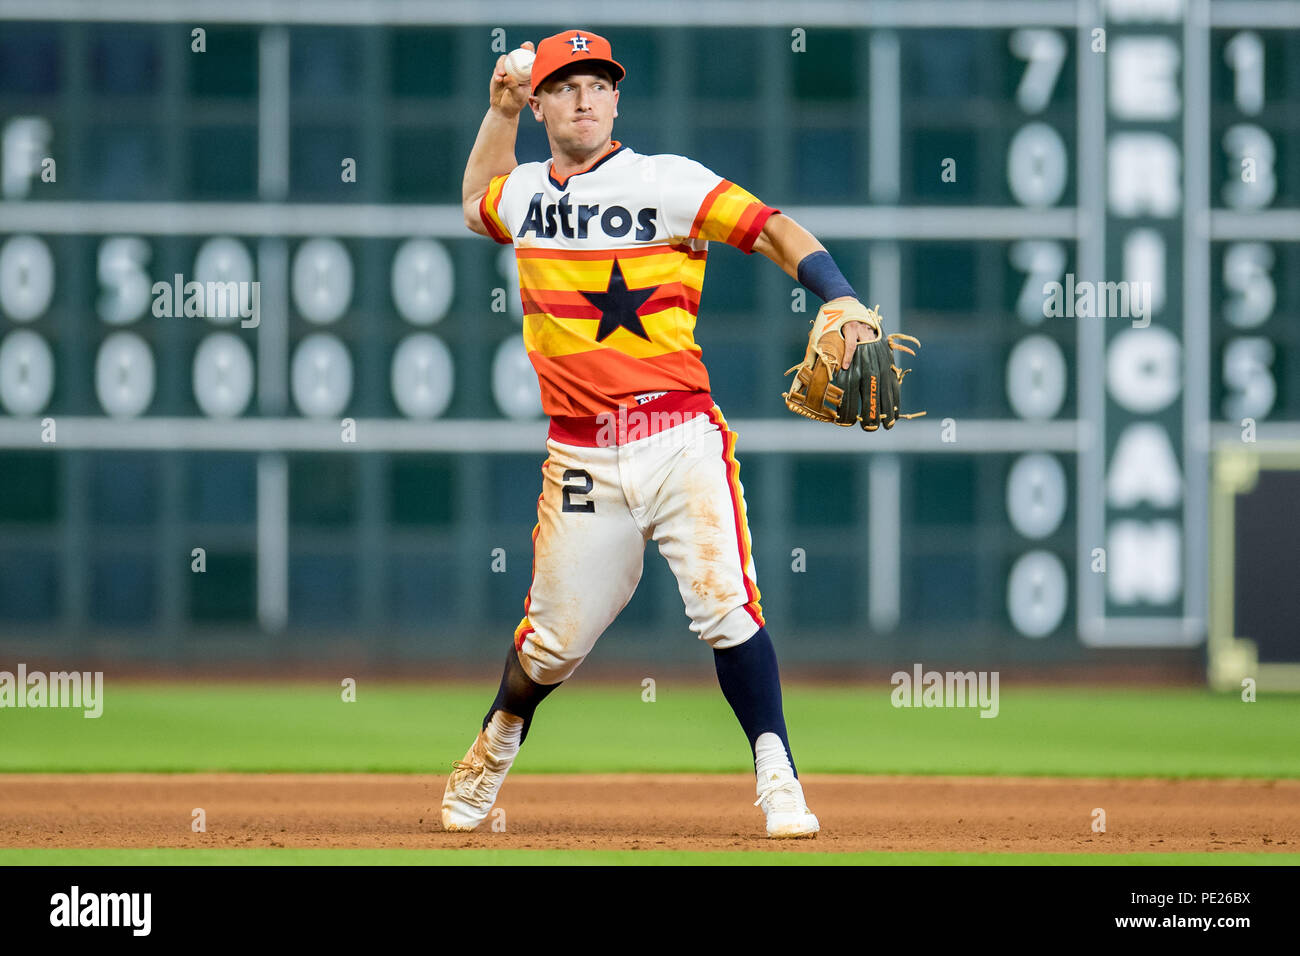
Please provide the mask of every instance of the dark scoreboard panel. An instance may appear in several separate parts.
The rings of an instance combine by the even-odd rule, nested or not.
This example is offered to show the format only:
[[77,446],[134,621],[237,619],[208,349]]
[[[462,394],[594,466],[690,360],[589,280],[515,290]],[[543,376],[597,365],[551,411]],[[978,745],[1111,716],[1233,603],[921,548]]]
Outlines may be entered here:
[[1215,240],[1211,252],[1211,293],[1215,319],[1212,329],[1212,410],[1215,418],[1235,423],[1243,419],[1294,421],[1300,417],[1300,365],[1295,348],[1300,342],[1300,239],[1295,228],[1295,212],[1300,203],[1300,61],[1300,33],[1292,30],[1215,30],[1210,41],[1210,59],[1215,68],[1211,83],[1213,102],[1209,125],[1212,153],[1212,199],[1214,207],[1243,215],[1284,211],[1292,220],[1282,223],[1282,241],[1272,241],[1275,230],[1253,229],[1249,221],[1241,224],[1233,241]]
[[[793,215],[821,237],[864,297],[924,344],[907,399],[930,414],[885,436],[823,435],[784,409],[782,372],[801,354],[812,304],[769,262],[714,245],[697,330],[718,402],[736,427],[765,610],[795,659],[1060,659],[1086,656],[1088,646],[1189,646],[1204,640],[1204,448],[1187,438],[1207,423],[1267,426],[1299,419],[1300,35],[1294,30],[1123,17],[1080,30],[1071,5],[1044,4],[1044,23],[1016,24],[993,2],[985,25],[938,28],[913,21],[864,27],[598,25],[627,69],[614,136],[641,152],[686,153]],[[0,638],[57,648],[111,639],[144,655],[194,656],[242,645],[254,653],[331,641],[392,657],[488,654],[521,615],[542,446],[536,386],[520,343],[520,310],[511,255],[459,226],[460,182],[496,53],[547,33],[537,25],[43,21],[33,15],[0,21]],[[644,582],[602,654],[692,654],[675,583],[650,548]],[[1157,285],[1149,316],[1054,314],[1048,290],[1087,284]],[[524,116],[517,154],[524,161],[547,156],[542,129]],[[187,281],[204,287],[186,315]]]

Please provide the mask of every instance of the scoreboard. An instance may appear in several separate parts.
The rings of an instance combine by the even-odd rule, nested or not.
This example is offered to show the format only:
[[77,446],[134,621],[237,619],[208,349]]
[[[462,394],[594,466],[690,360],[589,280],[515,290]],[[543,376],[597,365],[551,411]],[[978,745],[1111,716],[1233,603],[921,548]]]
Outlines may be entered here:
[[[792,664],[939,659],[975,663],[1087,661],[1104,648],[1199,648],[1208,632],[1210,459],[1213,443],[1300,437],[1300,3],[1283,0],[931,0],[806,5],[703,0],[654,10],[613,5],[582,24],[609,37],[627,71],[613,136],[640,152],[687,154],[792,216],[821,239],[867,302],[922,342],[905,399],[928,416],[872,436],[794,419],[779,398],[817,302],[766,260],[713,245],[696,333],[716,398],[737,433],[764,609]],[[360,651],[376,660],[491,658],[522,612],[545,433],[535,377],[524,353],[513,254],[464,230],[459,189],[497,55],[559,29],[526,4],[180,3],[0,1],[0,646],[29,653],[101,649],[174,660]],[[650,547],[642,586],[601,647],[605,660],[694,654],[674,581]],[[543,131],[524,111],[517,150],[520,162],[549,156]]]

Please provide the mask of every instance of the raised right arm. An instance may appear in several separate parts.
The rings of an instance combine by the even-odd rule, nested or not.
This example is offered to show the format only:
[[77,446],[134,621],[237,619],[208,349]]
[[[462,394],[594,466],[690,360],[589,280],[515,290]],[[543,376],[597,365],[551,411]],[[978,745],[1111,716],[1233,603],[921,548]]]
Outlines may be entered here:
[[[505,54],[498,58],[491,81],[489,94],[490,106],[483,120],[467,163],[462,186],[462,205],[466,225],[471,231],[485,236],[489,235],[479,216],[479,204],[494,177],[510,173],[518,164],[514,153],[519,114],[527,103],[528,88],[521,85],[505,71]],[[533,50],[533,42],[522,43],[523,48]]]

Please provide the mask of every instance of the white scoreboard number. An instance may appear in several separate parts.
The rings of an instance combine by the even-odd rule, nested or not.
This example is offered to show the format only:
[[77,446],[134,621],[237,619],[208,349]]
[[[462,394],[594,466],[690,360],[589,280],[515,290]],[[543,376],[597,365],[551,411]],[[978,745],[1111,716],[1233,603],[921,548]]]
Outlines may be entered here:
[[[1023,553],[1012,566],[1007,579],[1007,610],[1013,626],[1025,637],[1043,638],[1057,631],[1065,618],[1070,593],[1066,567],[1054,551],[1038,548]],[[1060,345],[1051,336],[1037,332],[1021,339],[1012,349],[1006,365],[1006,394],[1012,411],[1023,420],[1047,421],[1059,415],[1068,389],[1068,370]],[[1011,139],[1007,161],[1007,181],[1014,199],[1024,207],[1039,208],[1059,205],[1066,189],[1071,162],[1061,133],[1047,123],[1033,119],[1021,127]],[[1006,481],[1006,507],[1011,524],[1022,537],[1032,541],[1053,535],[1064,520],[1068,503],[1064,467],[1054,455],[1031,452],[1014,461]],[[1028,116],[1040,113],[1050,103],[1066,58],[1067,40],[1061,32],[1043,29],[1021,29],[1010,34],[1010,52],[1027,62],[1015,95],[1017,104]],[[1023,240],[1010,246],[1011,265],[1026,275],[1015,313],[1022,323],[1032,328],[1045,322],[1044,284],[1063,280],[1067,256],[1062,243],[1045,240]]]
[[[35,331],[19,328],[0,337],[0,405],[8,414],[27,416],[36,415],[47,406],[53,392],[55,367],[53,354],[45,339]],[[48,246],[40,239],[32,236],[12,236],[0,244],[0,313],[18,323],[32,322],[46,312],[52,299],[54,286],[54,262]]]
[[[256,299],[257,282],[253,255],[242,239],[222,235],[203,240],[194,258],[191,281],[161,279],[152,273],[153,249],[142,236],[109,236],[98,242],[95,313],[112,331],[100,345],[94,364],[94,388],[101,412],[117,419],[148,415],[154,395],[156,357],[141,330],[150,322],[204,320],[216,326],[233,326]],[[409,419],[434,419],[446,412],[454,392],[454,360],[445,343],[428,329],[446,316],[455,297],[454,261],[443,242],[422,236],[401,242],[392,260],[390,290],[394,311],[418,331],[406,335],[393,350],[389,380],[394,404]],[[341,337],[325,329],[343,320],[353,301],[353,259],[342,242],[321,236],[301,242],[293,255],[290,277],[291,306],[306,322],[323,328],[298,341],[286,372],[298,412],[308,417],[336,417],[345,411],[354,387],[352,358]],[[193,398],[206,417],[236,418],[250,411],[256,379],[255,355],[246,341],[231,331],[209,331],[195,349],[191,379]],[[54,257],[44,238],[17,234],[0,242],[0,315],[15,323],[32,324],[49,312],[57,279]],[[0,339],[0,409],[12,416],[34,416],[46,410],[53,394],[55,361],[46,338],[32,329],[15,329]],[[540,415],[540,406],[520,335],[502,341],[492,365],[492,389],[498,405],[506,417],[525,419]],[[225,289],[237,290],[238,298],[225,298]],[[517,322],[522,316],[517,303],[511,311]],[[211,289],[222,293],[214,309]]]
[[[1278,299],[1272,273],[1277,258],[1272,247],[1264,242],[1235,242],[1224,248],[1222,281],[1227,295],[1219,308],[1223,318],[1236,332],[1224,345],[1221,375],[1226,390],[1220,415],[1231,422],[1260,421],[1272,413],[1277,397],[1277,385],[1273,370],[1277,355],[1273,340],[1266,333]],[[1228,208],[1249,213],[1266,209],[1276,198],[1276,146],[1269,132],[1255,123],[1243,122],[1230,126],[1223,135],[1222,148],[1226,164],[1222,201]],[[1224,60],[1233,73],[1233,104],[1243,116],[1258,116],[1265,108],[1265,47],[1260,36],[1251,30],[1234,34],[1224,46]]]

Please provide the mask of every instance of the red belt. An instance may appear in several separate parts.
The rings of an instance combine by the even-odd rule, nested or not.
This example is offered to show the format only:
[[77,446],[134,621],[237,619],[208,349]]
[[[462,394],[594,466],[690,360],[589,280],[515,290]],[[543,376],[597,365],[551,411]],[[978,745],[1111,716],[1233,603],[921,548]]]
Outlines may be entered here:
[[707,414],[715,406],[710,393],[705,391],[670,391],[642,405],[634,406],[620,406],[614,410],[591,416],[551,416],[549,437],[558,443],[590,447],[619,445],[638,440],[671,428],[699,415]]

